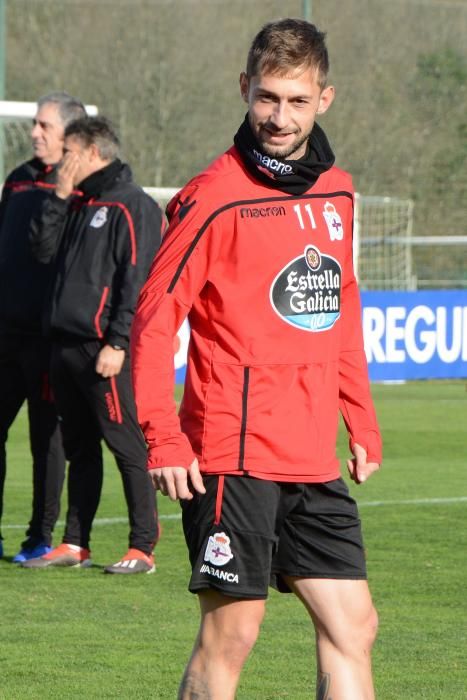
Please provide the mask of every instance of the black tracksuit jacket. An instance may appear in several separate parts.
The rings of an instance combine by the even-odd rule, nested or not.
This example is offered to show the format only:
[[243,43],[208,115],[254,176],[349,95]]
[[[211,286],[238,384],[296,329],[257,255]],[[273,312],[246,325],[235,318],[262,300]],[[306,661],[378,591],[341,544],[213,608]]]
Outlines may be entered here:
[[44,320],[45,332],[53,338],[83,341],[97,339],[109,344],[128,348],[129,334],[137,298],[161,239],[162,213],[156,202],[133,182],[129,167],[116,160],[79,183],[82,194],[63,201],[54,194],[43,203],[40,214],[32,223],[30,233],[31,250],[38,261],[45,263],[53,262],[53,279],[46,301]]
[[0,205],[0,332],[11,334],[40,334],[42,308],[45,296],[50,280],[51,268],[38,262],[31,253],[28,237],[31,219],[40,209],[43,202],[55,188],[56,174],[56,166],[46,166],[37,159],[33,159],[14,169],[7,178],[3,187]]

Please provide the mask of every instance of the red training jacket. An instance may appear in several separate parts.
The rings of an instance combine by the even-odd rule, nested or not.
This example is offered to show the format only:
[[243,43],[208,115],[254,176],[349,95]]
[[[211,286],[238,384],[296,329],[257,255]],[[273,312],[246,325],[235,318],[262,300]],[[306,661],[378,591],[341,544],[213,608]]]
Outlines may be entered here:
[[[352,261],[353,191],[350,175],[333,166],[304,194],[296,197],[260,184],[247,173],[234,146],[186,186],[170,203],[171,223],[140,296],[132,334],[133,377],[139,419],[149,448],[148,468],[179,465],[188,468],[196,455],[203,473],[250,475],[257,478],[280,481],[323,482],[338,478],[340,471],[335,449],[340,409],[350,435],[350,444],[357,443],[366,449],[369,461],[381,462],[381,441],[369,387],[367,365],[363,348],[360,301]],[[184,396],[178,417],[174,400],[173,339],[186,316],[192,328]]]

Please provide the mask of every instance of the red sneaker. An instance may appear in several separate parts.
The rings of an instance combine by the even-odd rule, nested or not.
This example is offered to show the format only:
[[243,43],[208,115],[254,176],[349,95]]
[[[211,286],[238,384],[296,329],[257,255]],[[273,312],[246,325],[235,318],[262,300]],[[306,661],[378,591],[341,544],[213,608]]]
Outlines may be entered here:
[[105,567],[104,572],[111,574],[128,574],[145,573],[150,574],[156,571],[154,556],[152,555],[147,555],[139,549],[130,548],[126,554],[118,561],[115,564]]
[[51,551],[43,556],[25,561],[20,564],[25,568],[46,568],[52,566],[83,567],[83,568],[92,566],[90,555],[90,550],[79,546],[62,543]]

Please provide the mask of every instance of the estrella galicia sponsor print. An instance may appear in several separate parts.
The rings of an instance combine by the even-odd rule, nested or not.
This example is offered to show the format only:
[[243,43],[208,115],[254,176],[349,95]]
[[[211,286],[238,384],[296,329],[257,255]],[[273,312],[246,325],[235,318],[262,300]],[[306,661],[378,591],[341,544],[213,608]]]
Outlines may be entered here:
[[229,583],[239,583],[238,572],[226,570],[217,567],[223,567],[231,561],[234,557],[230,547],[230,538],[223,532],[219,532],[209,536],[204,556],[204,562],[200,568],[200,573],[206,574]]
[[278,273],[271,286],[270,297],[272,305],[277,314],[286,322],[302,330],[313,332],[319,332],[331,329],[340,315],[340,301],[342,273],[338,260],[328,255],[322,254],[316,246],[308,245],[305,249],[303,254],[290,262]]

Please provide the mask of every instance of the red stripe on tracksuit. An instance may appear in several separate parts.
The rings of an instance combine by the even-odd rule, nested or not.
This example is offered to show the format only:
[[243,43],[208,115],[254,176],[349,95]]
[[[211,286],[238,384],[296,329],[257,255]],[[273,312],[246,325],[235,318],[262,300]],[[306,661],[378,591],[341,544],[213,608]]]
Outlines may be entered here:
[[109,287],[104,287],[100,302],[99,307],[94,318],[94,324],[98,337],[101,338],[103,337],[103,333],[100,324],[100,319],[109,291]]
[[88,206],[101,206],[116,207],[120,208],[123,212],[128,223],[129,233],[131,245],[131,264],[136,266],[136,238],[133,220],[131,215],[129,211],[126,206],[119,202],[108,202],[93,200],[87,203]]
[[215,511],[215,515],[214,524],[219,525],[221,520],[222,508],[223,496],[224,486],[224,482],[225,478],[223,474],[219,476],[218,484],[216,500]]
[[122,425],[123,421],[120,403],[116,381],[115,377],[110,377],[110,383],[112,394],[116,415],[116,422]]
[[[27,191],[30,189],[37,187],[47,189],[56,189],[56,183],[50,183],[39,180],[25,180],[23,181],[4,182],[3,189],[8,189],[14,192],[15,190],[22,191]],[[78,189],[74,189],[71,194],[78,196],[82,196],[82,192]]]

